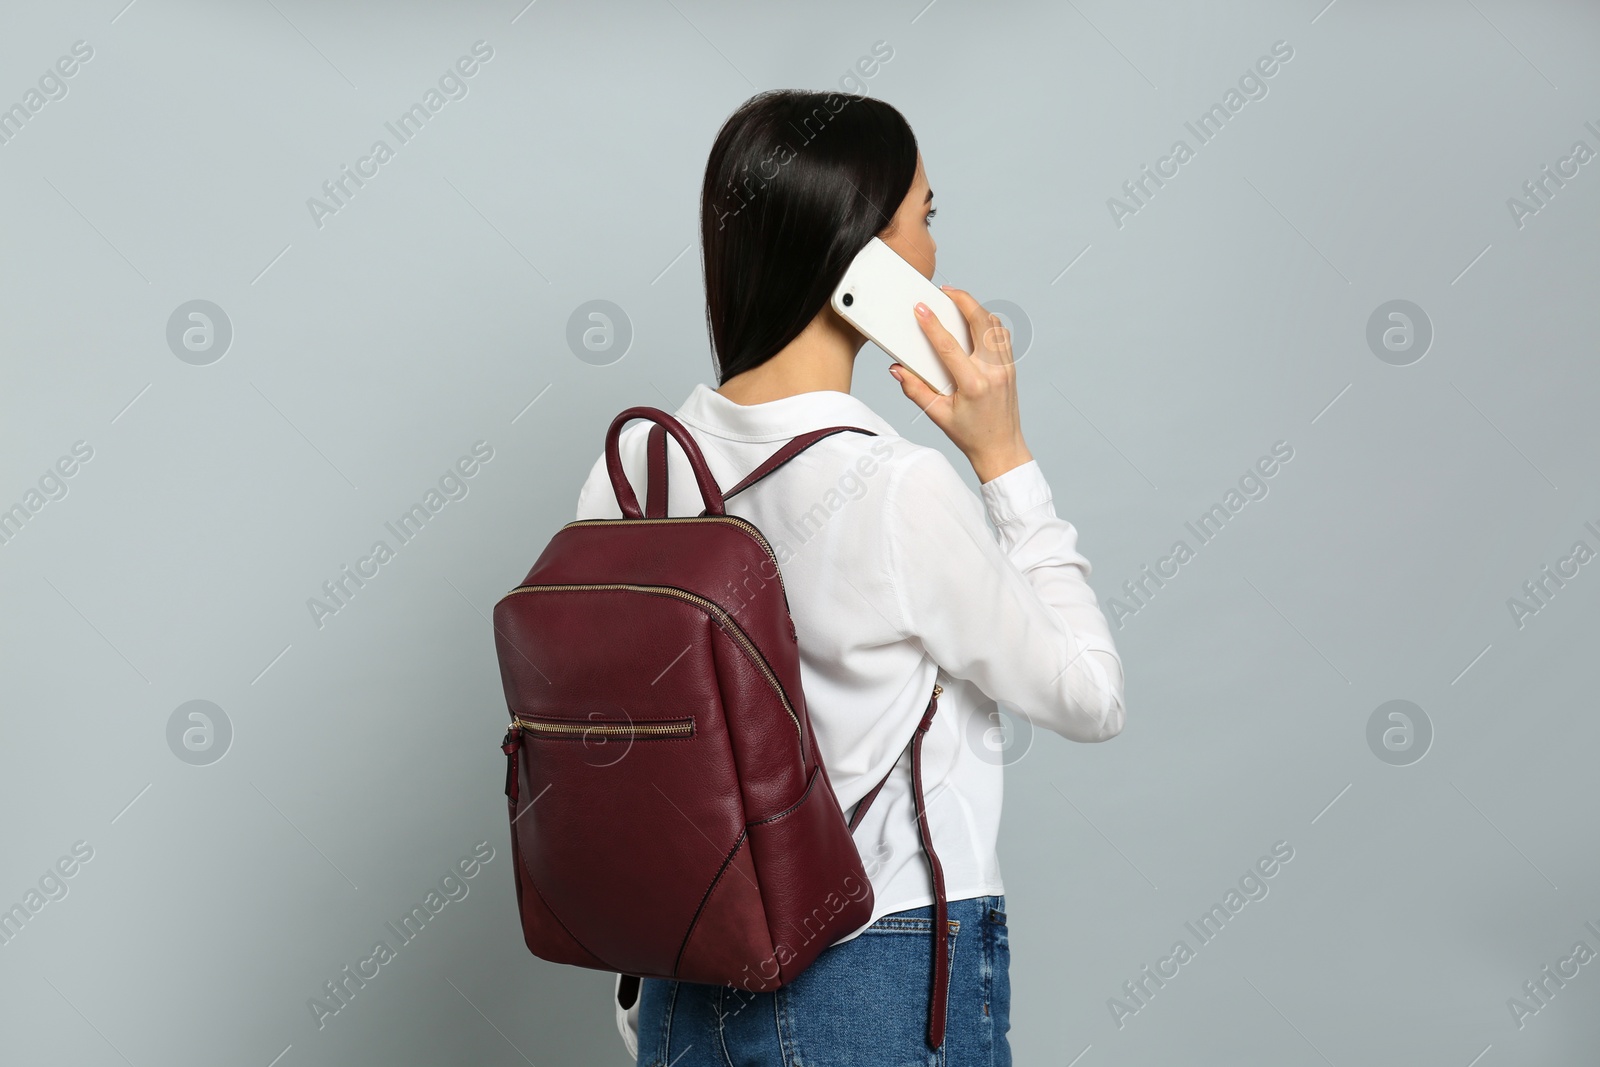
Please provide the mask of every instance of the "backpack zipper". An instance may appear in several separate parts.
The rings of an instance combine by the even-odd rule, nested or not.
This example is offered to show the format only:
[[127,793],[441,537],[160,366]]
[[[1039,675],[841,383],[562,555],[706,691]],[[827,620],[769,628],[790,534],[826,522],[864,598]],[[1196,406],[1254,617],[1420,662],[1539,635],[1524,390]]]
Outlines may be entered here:
[[764,549],[772,562],[787,604],[786,589],[783,584],[782,573],[774,552],[770,545],[755,525],[740,517],[731,515],[715,516],[651,518],[592,519],[576,520],[566,523],[564,527],[589,524],[658,523],[718,521],[731,522],[748,532]]
[[[506,596],[529,592],[573,590],[595,590],[622,589],[673,596],[696,604],[714,616],[725,631],[735,638],[778,695],[797,732],[797,737],[803,738],[798,718],[782,686],[753,642],[721,607],[708,599],[672,586],[622,583],[604,583],[599,584],[551,585],[524,585],[513,589]],[[581,520],[586,521],[645,521],[641,520]],[[691,518],[677,521],[697,521]]]
[[612,735],[656,737],[671,736],[693,736],[693,718],[627,724],[615,723],[576,722],[562,723],[524,719],[516,716],[509,725],[531,733],[563,736]]

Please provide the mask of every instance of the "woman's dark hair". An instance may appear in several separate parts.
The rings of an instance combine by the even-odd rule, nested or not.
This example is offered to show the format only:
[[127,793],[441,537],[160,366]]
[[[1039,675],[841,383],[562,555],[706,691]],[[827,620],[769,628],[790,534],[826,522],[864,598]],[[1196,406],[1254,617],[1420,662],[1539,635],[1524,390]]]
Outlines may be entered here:
[[720,383],[769,360],[802,331],[828,300],[855,255],[889,223],[910,189],[916,171],[917,143],[908,123],[896,108],[872,98],[835,92],[775,90],[754,95],[725,121],[710,152],[701,192],[701,224],[708,325]]

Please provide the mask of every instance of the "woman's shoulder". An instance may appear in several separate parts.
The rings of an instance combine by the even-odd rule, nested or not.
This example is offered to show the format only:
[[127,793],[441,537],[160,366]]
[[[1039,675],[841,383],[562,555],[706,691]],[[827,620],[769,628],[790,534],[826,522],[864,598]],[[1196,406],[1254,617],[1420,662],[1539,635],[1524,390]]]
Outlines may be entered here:
[[[807,451],[833,455],[841,476],[849,479],[856,476],[882,488],[878,491],[898,500],[924,501],[977,503],[977,498],[955,465],[940,448],[917,443],[894,432],[877,431],[869,434],[846,432],[836,433],[816,443]],[[619,434],[618,450],[625,472],[642,466],[647,435],[654,424],[641,419],[624,427]],[[608,495],[612,485],[603,447],[591,464],[581,495]],[[681,449],[669,446],[669,453],[678,461]],[[767,450],[774,451],[783,444],[775,441]]]
[[890,471],[895,492],[937,493],[943,496],[955,495],[973,496],[959,469],[940,448],[919,444],[898,436],[885,436],[884,442],[892,451],[882,461]]

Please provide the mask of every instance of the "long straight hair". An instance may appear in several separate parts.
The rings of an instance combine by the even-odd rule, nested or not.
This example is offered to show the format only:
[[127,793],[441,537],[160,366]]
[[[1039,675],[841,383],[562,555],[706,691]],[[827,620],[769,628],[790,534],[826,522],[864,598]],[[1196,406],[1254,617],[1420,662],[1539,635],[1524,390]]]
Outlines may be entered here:
[[701,223],[707,321],[719,383],[767,361],[794,339],[824,306],[855,255],[889,224],[914,181],[918,148],[911,128],[897,109],[876,99],[835,92],[775,90],[754,95],[725,121],[711,149],[701,191]]

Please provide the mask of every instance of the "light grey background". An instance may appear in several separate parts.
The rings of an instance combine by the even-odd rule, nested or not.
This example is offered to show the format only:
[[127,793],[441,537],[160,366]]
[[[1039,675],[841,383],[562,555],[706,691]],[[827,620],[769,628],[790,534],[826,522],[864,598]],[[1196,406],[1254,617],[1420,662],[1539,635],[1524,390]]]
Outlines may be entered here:
[[[938,200],[939,280],[1023,309],[1034,337],[1019,367],[1025,429],[1107,601],[1158,559],[1279,440],[1294,458],[1115,633],[1127,666],[1128,728],[1092,748],[1041,735],[1010,770],[1002,852],[1013,935],[1013,1043],[1018,1064],[1587,1064],[1597,1056],[1600,963],[1590,962],[1519,1028],[1508,1001],[1600,928],[1594,648],[1600,563],[1585,566],[1519,627],[1507,601],[1599,528],[1595,268],[1600,162],[1589,162],[1519,227],[1506,202],[1600,125],[1597,9],[1577,2],[933,3],[715,5],[698,0],[419,4],[101,0],[5,6],[0,104],[10,106],[80,39],[94,55],[0,150],[4,372],[0,507],[16,505],[79,440],[94,453],[0,550],[4,823],[0,907],[19,902],[77,841],[94,854],[0,951],[0,1060],[21,1064],[621,1064],[605,976],[531,958],[517,931],[502,794],[504,705],[486,616],[571,511],[611,415],[636,403],[675,408],[696,381],[712,381],[698,269],[697,192],[709,143],[725,115],[759,88],[833,88],[881,40],[894,55],[862,83],[913,123]],[[470,887],[320,1030],[307,1004],[480,841],[496,851]],[[316,625],[306,603],[481,440],[494,458],[335,615]],[[1278,40],[1294,52],[1254,99],[1119,228],[1106,202],[1159,157]],[[480,39],[494,56],[320,228],[306,205]],[[1396,298],[1421,306],[1435,334],[1422,360],[1395,367],[1368,348],[1368,316]],[[1386,764],[1366,740],[1374,709],[1399,698],[1423,708],[1434,736],[1420,763]],[[595,298],[616,302],[634,330],[627,354],[601,367],[568,349],[568,318]],[[234,334],[221,360],[194,366],[168,348],[167,319],[192,299],[222,307]],[[194,766],[168,746],[168,720],[194,699],[220,706],[234,734],[222,760]],[[1185,930],[1280,840],[1295,857],[1204,947]],[[855,392],[915,440],[952,450],[866,349]],[[1107,1003],[1183,938],[1196,956],[1119,1028]]]

